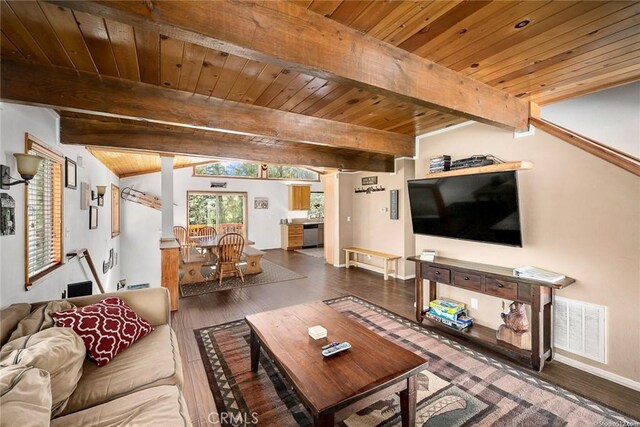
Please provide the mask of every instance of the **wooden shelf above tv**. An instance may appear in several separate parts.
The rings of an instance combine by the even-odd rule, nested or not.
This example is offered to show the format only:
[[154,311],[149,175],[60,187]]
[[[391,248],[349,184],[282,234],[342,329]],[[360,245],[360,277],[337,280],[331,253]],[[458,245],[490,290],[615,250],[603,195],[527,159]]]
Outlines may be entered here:
[[527,170],[533,168],[533,163],[528,161],[518,161],[514,162],[508,162],[484,166],[467,168],[448,171],[426,174],[426,178],[437,178],[454,176],[469,175],[477,174],[518,170]]

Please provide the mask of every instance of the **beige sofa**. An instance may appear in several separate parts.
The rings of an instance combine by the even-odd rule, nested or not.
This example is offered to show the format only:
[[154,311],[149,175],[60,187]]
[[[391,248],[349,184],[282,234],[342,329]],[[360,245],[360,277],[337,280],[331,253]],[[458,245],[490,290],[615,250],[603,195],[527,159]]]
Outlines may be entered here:
[[[162,287],[132,291],[124,291],[69,299],[68,301],[79,307],[95,303],[109,296],[117,296],[154,327],[154,331],[119,354],[105,366],[100,367],[86,357],[83,366],[82,375],[66,406],[60,415],[50,421],[52,426],[67,426],[168,425],[174,426],[191,425],[189,415],[182,394],[183,375],[177,340],[174,332],[170,327],[170,308],[168,291]],[[3,315],[2,340],[6,340],[11,331],[6,331],[14,322],[6,321]],[[31,311],[47,302],[31,305]]]

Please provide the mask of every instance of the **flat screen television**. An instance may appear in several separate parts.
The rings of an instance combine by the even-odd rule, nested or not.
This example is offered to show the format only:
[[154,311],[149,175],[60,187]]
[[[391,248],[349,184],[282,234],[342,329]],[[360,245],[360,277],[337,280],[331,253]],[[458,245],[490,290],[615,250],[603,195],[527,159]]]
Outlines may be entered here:
[[408,181],[408,188],[413,231],[417,234],[459,239],[522,247],[521,228],[519,211],[517,177],[515,171],[490,173],[412,180]]

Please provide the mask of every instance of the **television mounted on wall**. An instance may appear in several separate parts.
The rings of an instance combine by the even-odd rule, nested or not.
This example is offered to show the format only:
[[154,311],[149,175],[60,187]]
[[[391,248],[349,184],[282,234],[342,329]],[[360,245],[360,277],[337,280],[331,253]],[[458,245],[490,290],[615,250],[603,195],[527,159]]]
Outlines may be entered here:
[[516,171],[490,173],[421,179],[407,181],[413,230],[416,234],[522,247],[522,235],[518,196],[518,188]]

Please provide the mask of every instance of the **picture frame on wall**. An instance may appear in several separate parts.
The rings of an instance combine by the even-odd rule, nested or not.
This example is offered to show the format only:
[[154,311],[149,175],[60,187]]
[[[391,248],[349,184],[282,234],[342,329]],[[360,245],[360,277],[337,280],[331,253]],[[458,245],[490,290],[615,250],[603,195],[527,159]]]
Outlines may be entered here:
[[269,199],[264,197],[257,197],[255,198],[254,199],[254,209],[268,209],[269,207]]
[[98,227],[98,210],[97,206],[90,206],[89,209],[89,228],[90,230],[97,229]]
[[65,156],[65,187],[72,189],[77,189],[77,166],[76,162],[72,160]]
[[120,190],[118,186],[112,184],[111,187],[112,196],[111,203],[111,226],[112,230],[111,237],[114,238],[120,234]]
[[80,197],[81,195],[80,208],[82,210],[87,210],[89,209],[91,192],[89,184],[85,182],[81,182],[81,192]]

